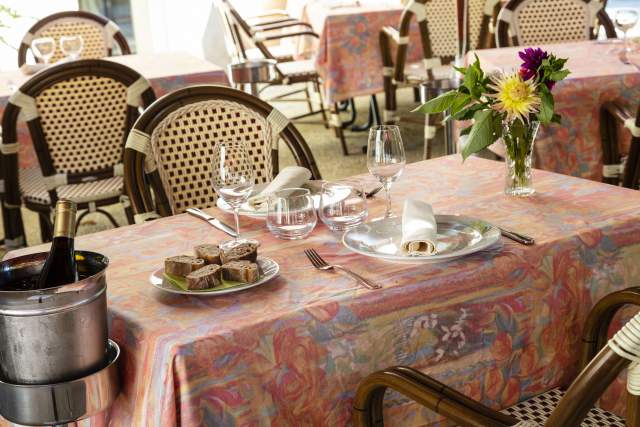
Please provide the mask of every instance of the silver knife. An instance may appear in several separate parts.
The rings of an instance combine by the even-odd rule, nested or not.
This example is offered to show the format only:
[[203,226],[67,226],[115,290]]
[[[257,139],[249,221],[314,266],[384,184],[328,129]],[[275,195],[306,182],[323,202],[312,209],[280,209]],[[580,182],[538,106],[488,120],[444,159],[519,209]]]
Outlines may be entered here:
[[189,214],[193,216],[201,219],[207,222],[213,226],[226,233],[235,238],[237,235],[236,231],[230,226],[224,223],[218,219],[197,208],[189,208],[185,211]]
[[524,245],[531,245],[535,244],[535,240],[531,237],[511,231],[498,227],[500,229],[501,233],[503,236],[515,241]]

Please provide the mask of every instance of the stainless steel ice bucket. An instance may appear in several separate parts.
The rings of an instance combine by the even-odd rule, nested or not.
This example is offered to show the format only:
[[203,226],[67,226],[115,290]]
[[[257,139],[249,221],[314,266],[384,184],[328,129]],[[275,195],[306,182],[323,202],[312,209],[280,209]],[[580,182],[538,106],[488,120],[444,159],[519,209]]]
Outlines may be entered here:
[[107,359],[108,337],[106,303],[106,280],[105,276],[108,259],[98,253],[75,251],[80,279],[77,283],[36,291],[8,291],[5,287],[36,278],[48,254],[42,253],[23,256],[0,263],[0,373],[2,381],[17,384],[50,384],[77,379],[102,369]]
[[277,77],[276,67],[277,61],[269,59],[253,59],[235,63],[229,65],[229,71],[232,81],[237,84],[264,83],[268,83],[276,79]]

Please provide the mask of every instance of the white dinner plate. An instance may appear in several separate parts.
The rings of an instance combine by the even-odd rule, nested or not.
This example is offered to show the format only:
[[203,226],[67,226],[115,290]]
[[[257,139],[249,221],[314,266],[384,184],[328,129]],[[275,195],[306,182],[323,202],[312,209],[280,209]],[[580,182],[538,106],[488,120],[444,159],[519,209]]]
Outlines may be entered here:
[[435,215],[437,226],[437,254],[428,256],[410,256],[403,253],[401,249],[402,231],[402,218],[398,217],[389,218],[361,224],[345,233],[343,237],[343,244],[352,251],[366,256],[398,262],[419,263],[430,263],[447,261],[459,258],[485,249],[496,243],[499,239],[501,234],[498,228],[484,221],[464,216],[450,215]]
[[149,279],[150,283],[155,287],[165,292],[176,294],[196,296],[215,296],[229,294],[242,291],[248,289],[262,285],[267,283],[277,276],[279,272],[279,266],[277,262],[269,258],[258,256],[257,261],[260,272],[259,280],[253,283],[247,284],[238,284],[234,286],[222,289],[193,290],[191,291],[182,289],[172,283],[164,277],[164,268],[160,268],[152,273]]
[[[262,219],[266,219],[267,215],[267,207],[265,203],[260,209],[255,209],[247,203],[245,203],[240,207],[239,211],[239,215],[254,218]],[[217,200],[216,205],[219,208],[224,212],[232,214],[233,210],[220,196]],[[314,202],[314,207],[319,210],[320,204],[320,200],[321,196],[319,194],[315,194],[311,196]]]

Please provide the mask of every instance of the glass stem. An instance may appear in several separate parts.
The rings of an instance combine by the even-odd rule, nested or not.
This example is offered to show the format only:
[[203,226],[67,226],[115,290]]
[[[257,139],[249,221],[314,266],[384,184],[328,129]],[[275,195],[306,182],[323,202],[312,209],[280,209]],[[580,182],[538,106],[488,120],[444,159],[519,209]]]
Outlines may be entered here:
[[234,208],[234,215],[236,231],[236,235],[235,240],[238,240],[240,237],[240,229],[239,212],[239,208]]
[[391,185],[392,185],[391,181],[384,181],[383,185],[385,189],[386,197],[386,209],[385,218],[389,218],[392,214],[391,209]]
[[[623,42],[624,50],[625,54],[629,53],[631,50],[629,46],[628,39],[628,30],[625,30],[623,34]],[[625,60],[627,60],[626,56],[625,55]]]

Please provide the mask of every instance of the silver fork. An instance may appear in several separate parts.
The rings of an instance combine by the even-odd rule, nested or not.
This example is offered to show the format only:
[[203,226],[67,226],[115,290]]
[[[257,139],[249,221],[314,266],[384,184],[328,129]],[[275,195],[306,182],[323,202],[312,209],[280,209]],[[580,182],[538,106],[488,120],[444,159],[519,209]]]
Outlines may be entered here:
[[379,285],[371,282],[354,272],[346,268],[339,265],[333,265],[329,264],[313,249],[305,249],[304,252],[307,257],[311,262],[316,269],[322,270],[326,271],[335,269],[343,272],[348,275],[358,283],[368,289],[379,289],[382,287]]

